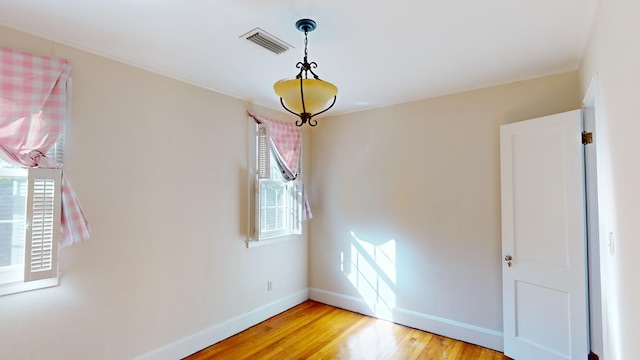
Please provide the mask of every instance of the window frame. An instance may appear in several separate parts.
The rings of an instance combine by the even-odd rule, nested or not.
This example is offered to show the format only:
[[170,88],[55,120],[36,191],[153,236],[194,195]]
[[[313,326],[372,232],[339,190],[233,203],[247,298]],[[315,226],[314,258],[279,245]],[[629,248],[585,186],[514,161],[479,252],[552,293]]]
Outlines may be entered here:
[[[254,118],[249,116],[249,131],[248,168],[249,180],[248,233],[246,244],[248,248],[298,238],[302,233],[302,210],[303,206],[302,185],[299,180],[287,181],[278,173],[272,175],[273,168],[278,166],[273,164],[277,155],[272,145],[266,124],[260,124]],[[286,229],[260,232],[260,220],[263,216],[261,204],[261,188],[269,184],[282,184],[285,190],[286,203],[284,212],[288,213],[286,217]]]

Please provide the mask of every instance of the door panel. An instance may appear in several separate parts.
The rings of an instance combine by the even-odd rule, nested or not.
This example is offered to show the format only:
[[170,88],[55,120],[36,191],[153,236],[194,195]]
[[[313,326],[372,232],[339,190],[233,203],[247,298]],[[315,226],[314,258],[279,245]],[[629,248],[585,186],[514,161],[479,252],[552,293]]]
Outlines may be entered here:
[[585,359],[588,353],[585,226],[583,160],[580,110],[501,126],[501,164],[503,257],[512,256],[510,261],[503,261],[503,307],[505,354],[518,360],[535,359]]
[[[570,343],[569,294],[555,289],[521,281],[516,281],[515,287],[516,313],[516,335],[519,340],[535,345],[568,358],[570,354]],[[539,328],[555,329],[553,331],[539,331]],[[544,308],[545,312],[540,312],[539,308]]]
[[[517,258],[559,266],[566,266],[567,258],[566,236],[563,231],[566,227],[566,205],[562,202],[566,188],[564,179],[559,180],[548,174],[563,174],[565,161],[562,134],[552,128],[512,133],[511,142],[512,146],[513,202],[513,210],[518,216],[513,219],[514,223],[515,238],[521,241],[514,243]],[[556,251],[547,251],[552,248]],[[544,193],[539,189],[545,189]]]

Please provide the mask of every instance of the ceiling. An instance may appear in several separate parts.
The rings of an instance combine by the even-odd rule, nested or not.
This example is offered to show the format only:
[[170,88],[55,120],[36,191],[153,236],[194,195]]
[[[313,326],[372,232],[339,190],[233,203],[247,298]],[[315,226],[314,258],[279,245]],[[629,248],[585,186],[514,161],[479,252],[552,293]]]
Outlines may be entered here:
[[[317,62],[316,74],[339,87],[338,100],[330,113],[345,113],[522,80],[577,69],[590,31],[596,0],[397,0],[393,1],[347,0],[79,0],[37,1],[1,0],[0,5],[0,24],[34,34],[274,109],[280,109],[279,99],[272,90],[273,82],[297,75],[296,63],[303,59],[304,35],[293,26],[298,19],[311,18],[317,22],[318,28],[309,34],[308,60]],[[257,27],[295,47],[278,56],[240,37]]]

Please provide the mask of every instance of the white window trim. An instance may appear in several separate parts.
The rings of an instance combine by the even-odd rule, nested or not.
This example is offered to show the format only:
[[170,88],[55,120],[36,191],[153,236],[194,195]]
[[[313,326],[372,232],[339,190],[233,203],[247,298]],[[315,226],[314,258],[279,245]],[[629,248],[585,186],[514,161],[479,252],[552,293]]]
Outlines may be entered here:
[[[248,135],[248,191],[249,196],[248,207],[248,227],[247,232],[246,247],[250,248],[272,244],[301,238],[302,232],[301,220],[296,228],[294,228],[294,233],[275,234],[271,236],[260,238],[257,234],[258,223],[256,220],[259,215],[259,188],[258,183],[260,178],[269,178],[268,170],[270,166],[270,157],[258,155],[265,152],[258,152],[259,143],[256,122],[255,118],[248,116]],[[295,216],[301,218],[303,205],[301,197],[297,212]],[[268,139],[268,133],[262,135]],[[264,171],[259,174],[259,167]],[[267,140],[267,152],[269,147]],[[256,163],[262,162],[261,166]],[[267,169],[266,173],[263,169]]]
[[57,277],[45,279],[26,282],[19,281],[0,285],[0,296],[13,294],[23,292],[35,290],[44,288],[58,286],[59,284],[59,274]]
[[20,282],[21,283],[24,276],[24,268],[23,263],[19,265],[12,265],[4,266],[0,267],[0,288],[4,284],[8,284]]

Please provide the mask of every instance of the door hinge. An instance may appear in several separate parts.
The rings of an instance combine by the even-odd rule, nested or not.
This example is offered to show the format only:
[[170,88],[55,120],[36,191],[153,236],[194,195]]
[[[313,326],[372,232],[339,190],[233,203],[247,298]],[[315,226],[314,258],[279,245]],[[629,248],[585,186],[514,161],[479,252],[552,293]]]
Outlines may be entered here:
[[593,133],[591,132],[582,132],[582,144],[591,144],[593,141]]

